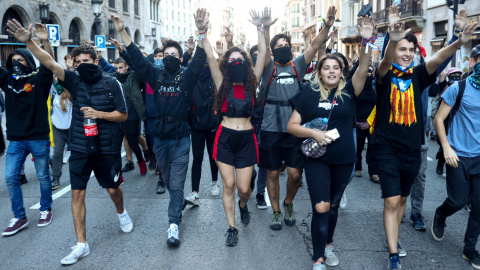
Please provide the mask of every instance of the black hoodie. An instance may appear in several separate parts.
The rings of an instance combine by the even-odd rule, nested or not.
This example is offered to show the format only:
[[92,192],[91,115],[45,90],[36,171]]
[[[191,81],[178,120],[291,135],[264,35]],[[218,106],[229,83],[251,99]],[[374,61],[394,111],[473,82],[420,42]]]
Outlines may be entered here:
[[35,140],[49,140],[49,127],[47,102],[50,88],[53,82],[53,73],[42,65],[39,67],[39,72],[32,76],[15,79],[12,75],[13,73],[12,64],[11,60],[14,54],[20,54],[25,58],[32,69],[36,72],[36,66],[32,54],[26,49],[15,49],[9,56],[7,60],[6,69],[0,68],[0,87],[5,93],[7,139],[12,141]]

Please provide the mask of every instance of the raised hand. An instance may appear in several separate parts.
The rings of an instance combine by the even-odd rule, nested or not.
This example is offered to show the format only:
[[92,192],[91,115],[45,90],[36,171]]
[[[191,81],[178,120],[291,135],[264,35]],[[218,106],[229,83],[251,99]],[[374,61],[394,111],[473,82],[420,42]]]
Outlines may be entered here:
[[223,45],[221,41],[219,40],[220,41],[216,41],[216,44],[215,51],[219,56],[223,55]]
[[199,8],[194,16],[196,26],[199,31],[205,31],[210,21],[209,20],[209,13],[203,8]]
[[35,28],[33,28],[36,38],[37,37],[41,40],[49,40],[48,30],[47,29],[45,25],[40,23],[35,23]]
[[122,18],[118,16],[111,14],[110,16],[114,24],[115,28],[117,32],[121,32],[123,31],[125,27],[124,26],[124,22]]
[[123,52],[123,47],[116,39],[110,38],[110,41],[115,48],[121,53]]
[[94,50],[95,50],[97,55],[97,59],[101,59],[102,57],[101,53],[98,49],[97,46],[93,46]]
[[195,48],[195,40],[193,38],[189,38],[187,43],[185,44],[189,51],[190,49],[192,52]]
[[390,25],[394,25],[396,23],[400,20],[401,12],[400,14],[398,6],[394,3],[389,9],[389,13],[388,17],[389,23]]
[[337,28],[331,32],[329,37],[327,38],[330,39],[330,37],[332,42],[337,42],[338,40],[338,28]]
[[373,36],[375,27],[375,23],[370,16],[367,16],[362,19],[364,20],[360,20],[358,25],[357,26],[358,31],[362,39],[369,39]]
[[65,64],[67,69],[69,70],[74,68],[74,62],[71,56],[72,55],[67,55],[66,57]]
[[263,12],[262,10],[262,13],[261,20],[264,28],[270,27],[271,25],[275,24],[275,22],[279,19],[277,18],[276,18],[272,20],[271,13],[271,8],[265,7]]
[[262,25],[262,17],[261,17],[259,12],[255,10],[252,9],[249,13],[250,13],[251,19],[248,20],[253,24],[258,27],[261,27]]
[[388,31],[390,38],[391,41],[397,42],[403,39],[411,30],[412,29],[408,29],[404,31],[405,25],[404,21],[403,23],[396,23],[392,25],[389,25],[388,30]]
[[225,26],[224,28],[225,30],[223,34],[221,35],[224,36],[227,43],[232,43],[233,41],[233,35],[229,27]]
[[326,27],[330,27],[334,24],[335,20],[335,15],[336,17],[337,10],[335,6],[330,6],[328,9],[327,16],[325,20],[324,19],[324,23]]
[[24,28],[23,27],[17,20],[13,19],[13,21],[9,20],[7,23],[7,28],[8,26],[7,32],[12,35],[21,42],[25,43],[31,40],[32,36],[32,24],[29,25],[28,30]]
[[456,15],[455,20],[455,29],[460,30],[460,31],[464,29],[466,27],[467,23],[467,13],[465,8],[464,8],[459,11],[460,12]]
[[466,27],[463,31],[463,32],[459,34],[458,39],[458,41],[462,44],[463,44],[467,43],[470,39],[473,33],[478,26],[480,24],[477,22],[466,26]]

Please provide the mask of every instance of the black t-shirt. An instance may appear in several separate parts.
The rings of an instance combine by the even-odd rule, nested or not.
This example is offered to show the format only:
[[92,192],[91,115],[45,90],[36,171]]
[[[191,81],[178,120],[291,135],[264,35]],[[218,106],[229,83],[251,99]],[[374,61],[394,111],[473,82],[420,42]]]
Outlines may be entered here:
[[[127,112],[127,108],[124,95],[123,90],[119,82],[117,80],[116,83],[111,84],[113,99],[114,110],[123,113]],[[80,76],[79,74],[73,71],[65,70],[65,76],[64,81],[60,81],[60,84],[66,88],[70,93],[73,101],[76,97],[78,88],[74,87],[75,77]]]
[[[423,130],[423,120],[421,96],[424,90],[436,80],[436,72],[428,74],[425,64],[420,64],[414,68],[412,74],[400,77],[405,81],[410,79],[413,86],[413,91],[414,113],[410,110],[412,116],[416,118],[410,125],[394,123],[392,109],[391,100],[398,96],[393,97],[391,88],[392,78],[396,76],[389,70],[382,82],[376,81],[377,98],[376,105],[376,116],[374,132],[371,141],[374,144],[390,144],[391,146],[404,152],[410,152],[415,150],[419,150],[424,142]],[[377,73],[375,77],[379,77]]]
[[53,73],[44,66],[41,65],[37,74],[28,78],[23,78],[16,80],[12,78],[12,74],[0,67],[0,87],[5,93],[7,139],[12,141],[35,140],[48,140],[50,131],[48,117],[48,111],[47,102],[49,95],[50,88],[53,82]]
[[364,89],[363,90],[361,94],[357,97],[356,112],[356,121],[359,122],[365,122],[371,113],[374,107],[375,107],[376,99],[376,93],[374,89],[372,84],[373,82],[373,77],[369,76],[366,80]]
[[[328,121],[328,130],[337,129],[340,135],[340,137],[327,146],[325,154],[321,157],[317,159],[328,164],[352,164],[356,162],[356,156],[353,136],[354,120],[356,98],[353,86],[350,79],[343,90],[348,96],[343,94],[342,98],[336,97],[336,105],[333,106],[333,110]],[[311,85],[307,83],[302,86],[301,91],[290,99],[291,106],[301,115],[302,121],[302,125],[313,120],[318,117],[325,118],[329,116],[331,105],[334,98],[334,91],[329,95],[329,101],[320,101],[320,93],[311,89]]]

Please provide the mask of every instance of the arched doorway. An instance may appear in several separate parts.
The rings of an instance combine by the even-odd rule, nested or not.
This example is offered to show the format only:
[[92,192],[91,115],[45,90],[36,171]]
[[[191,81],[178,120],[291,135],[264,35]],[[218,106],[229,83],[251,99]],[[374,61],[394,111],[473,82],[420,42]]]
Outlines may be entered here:
[[12,8],[7,9],[3,17],[2,22],[2,29],[1,31],[2,35],[8,35],[8,39],[0,44],[0,63],[2,67],[5,67],[7,58],[10,52],[18,48],[25,48],[26,46],[11,35],[7,33],[7,24],[8,20],[13,20],[13,19],[17,20],[20,24],[24,25],[24,21],[18,12],[12,7]]
[[80,28],[76,20],[72,20],[69,27],[68,38],[68,39],[72,40],[72,41],[71,45],[68,45],[68,50],[67,48],[68,53],[71,53],[75,47],[79,46],[80,44],[81,36],[80,32]]
[[136,30],[134,36],[134,43],[138,45],[139,46],[140,46],[141,40],[141,34],[139,30]]

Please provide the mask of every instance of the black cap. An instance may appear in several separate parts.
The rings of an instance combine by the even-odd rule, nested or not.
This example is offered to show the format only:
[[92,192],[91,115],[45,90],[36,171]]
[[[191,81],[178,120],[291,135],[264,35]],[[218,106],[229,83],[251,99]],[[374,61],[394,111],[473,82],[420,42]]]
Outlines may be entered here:
[[470,58],[474,58],[479,55],[480,55],[480,44],[476,46],[472,49],[470,56]]

